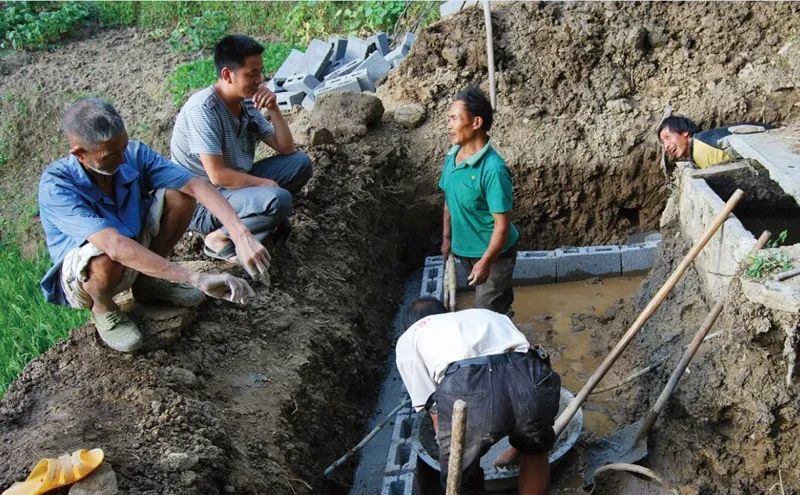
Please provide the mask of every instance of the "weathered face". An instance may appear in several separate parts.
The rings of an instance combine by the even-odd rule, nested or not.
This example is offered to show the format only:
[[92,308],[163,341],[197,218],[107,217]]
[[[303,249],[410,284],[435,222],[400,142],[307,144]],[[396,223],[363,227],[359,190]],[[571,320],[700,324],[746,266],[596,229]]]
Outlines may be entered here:
[[230,72],[229,82],[235,89],[238,94],[243,98],[251,98],[263,82],[263,60],[262,55],[252,55],[245,57],[243,66]]
[[90,149],[84,148],[78,145],[73,146],[71,152],[77,157],[84,167],[101,175],[111,176],[115,174],[119,168],[124,162],[124,153],[128,144],[128,136],[126,132],[123,132],[116,137]]
[[680,132],[680,133],[672,131],[667,128],[663,128],[659,135],[660,142],[665,152],[670,158],[674,160],[688,158],[690,137],[688,132]]
[[472,140],[479,131],[482,124],[482,119],[471,115],[467,110],[464,102],[457,100],[452,103],[449,109],[447,123],[448,135],[452,144],[462,145]]

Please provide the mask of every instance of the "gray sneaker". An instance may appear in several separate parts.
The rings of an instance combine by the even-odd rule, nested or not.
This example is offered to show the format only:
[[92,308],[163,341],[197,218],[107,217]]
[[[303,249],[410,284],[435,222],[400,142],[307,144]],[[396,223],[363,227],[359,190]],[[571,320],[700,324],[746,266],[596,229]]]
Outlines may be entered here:
[[94,322],[99,335],[106,344],[112,349],[121,352],[132,352],[140,348],[142,344],[142,336],[136,325],[122,311],[118,310],[105,314],[92,314],[92,318]]
[[136,300],[142,302],[153,302],[166,303],[178,306],[187,307],[191,307],[199,305],[203,300],[205,296],[201,291],[187,284],[180,283],[176,283],[143,275],[140,275],[137,279],[132,288],[133,295]]

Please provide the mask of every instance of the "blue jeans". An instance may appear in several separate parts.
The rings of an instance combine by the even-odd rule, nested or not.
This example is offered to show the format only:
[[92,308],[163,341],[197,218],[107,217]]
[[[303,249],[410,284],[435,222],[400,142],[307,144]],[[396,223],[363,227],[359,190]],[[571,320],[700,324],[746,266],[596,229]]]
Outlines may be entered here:
[[[249,174],[276,181],[280,187],[253,186],[236,189],[219,188],[219,192],[226,198],[243,222],[259,241],[263,241],[268,235],[274,231],[275,227],[289,215],[293,204],[293,197],[313,175],[313,167],[310,157],[301,150],[288,155],[277,155],[256,162]],[[221,228],[223,224],[202,205],[197,204],[189,229],[204,235]]]

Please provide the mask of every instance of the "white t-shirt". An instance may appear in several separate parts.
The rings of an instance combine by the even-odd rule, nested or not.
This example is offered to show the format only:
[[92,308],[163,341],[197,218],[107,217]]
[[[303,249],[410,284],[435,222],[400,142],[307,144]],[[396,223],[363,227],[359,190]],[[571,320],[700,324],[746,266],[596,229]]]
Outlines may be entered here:
[[471,309],[429,316],[420,320],[413,325],[399,338],[396,348],[396,363],[413,405],[419,410],[423,407],[442,379],[448,365],[453,362],[465,359],[508,352],[527,352],[530,346],[526,338],[507,316],[486,309]]

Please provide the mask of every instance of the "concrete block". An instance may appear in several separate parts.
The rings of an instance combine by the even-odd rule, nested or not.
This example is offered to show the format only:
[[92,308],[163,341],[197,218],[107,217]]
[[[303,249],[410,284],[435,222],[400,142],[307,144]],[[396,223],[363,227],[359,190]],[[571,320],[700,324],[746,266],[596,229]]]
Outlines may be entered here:
[[425,258],[425,261],[424,266],[437,265],[443,265],[444,261],[444,260],[443,256],[439,255],[435,256],[429,256]]
[[334,79],[344,76],[354,71],[361,64],[362,60],[353,60],[342,64],[336,69],[330,73],[326,77],[325,75],[325,80]]
[[374,82],[386,76],[386,75],[392,67],[383,57],[383,55],[376,51],[371,54],[362,62],[355,69],[354,73],[361,70],[366,70],[368,73],[369,79]]
[[621,270],[622,274],[630,274],[641,273],[649,271],[653,264],[655,259],[655,255],[660,241],[651,241],[647,242],[637,243],[627,245],[619,246],[621,258]]
[[410,32],[406,32],[404,36],[400,45],[405,46],[409,49],[411,48],[414,43],[416,39],[416,35],[414,33]]
[[302,73],[298,73],[291,76],[284,82],[283,87],[287,92],[300,91],[309,94],[320,84],[320,81],[312,75]]
[[309,111],[313,109],[316,99],[315,95],[312,93],[308,93],[304,98],[301,103],[301,106],[305,109]]
[[389,450],[385,472],[387,473],[395,473],[408,471],[412,471],[416,468],[417,460],[417,455],[411,441],[406,441],[402,442],[393,442]]
[[604,275],[617,276],[621,275],[621,259],[619,246],[592,246],[590,247],[579,247],[556,249],[556,276],[558,282],[576,281]]
[[515,284],[523,285],[544,284],[556,282],[556,255],[555,251],[523,251],[517,253],[517,258],[513,274],[513,280]]
[[397,58],[392,61],[392,68],[394,69],[398,68],[401,63],[404,59],[406,57],[400,57],[402,58]]
[[443,265],[431,265],[423,268],[422,280],[420,292],[420,297],[434,297],[441,300],[442,298],[443,276],[444,269]]
[[800,288],[797,287],[797,283],[791,279],[784,282],[779,282],[769,279],[759,281],[751,279],[745,275],[740,276],[741,284],[744,295],[752,302],[763,305],[769,308],[789,313],[796,313],[800,312]]
[[384,477],[381,495],[412,495],[414,487],[414,479],[415,473],[413,471],[397,475]]
[[449,0],[442,3],[439,8],[440,14],[440,18],[445,18],[459,11],[464,6],[465,2],[464,0]]
[[347,40],[347,44],[344,59],[349,62],[355,60],[361,61],[365,59],[370,52],[369,50],[370,46],[365,40],[355,36],[349,36]]
[[409,50],[408,46],[401,44],[389,52],[388,54],[384,55],[384,59],[387,63],[392,64],[396,60],[402,60],[407,54]]
[[286,91],[282,85],[277,84],[274,78],[268,81],[266,85],[268,89],[274,93],[277,93]]
[[338,61],[345,57],[346,49],[348,40],[344,38],[336,37],[332,37],[328,39],[332,46],[331,63]]
[[281,110],[286,111],[291,110],[294,106],[301,105],[302,101],[305,97],[305,93],[301,91],[294,91],[290,92],[289,91],[276,94],[278,106]]
[[358,79],[348,74],[347,76],[327,81],[324,87],[315,89],[314,95],[317,99],[323,94],[332,91],[346,92],[344,91],[361,92],[362,89]]
[[317,79],[321,78],[324,70],[331,58],[333,48],[330,43],[317,39],[313,39],[309,44],[304,55],[303,61],[304,65],[303,70],[299,70],[294,72],[303,72],[312,75]]
[[370,47],[370,49],[374,47],[375,51],[379,52],[380,56],[386,55],[390,50],[388,37],[385,32],[379,32],[374,35],[368,37],[366,41]]
[[296,73],[303,72],[305,65],[305,55],[298,50],[292,49],[290,53],[284,61],[280,68],[276,72],[273,79],[278,85],[283,84],[287,78]]
[[357,80],[362,91],[366,91],[375,92],[376,87],[367,69],[360,69],[349,74],[345,77],[354,78]]

